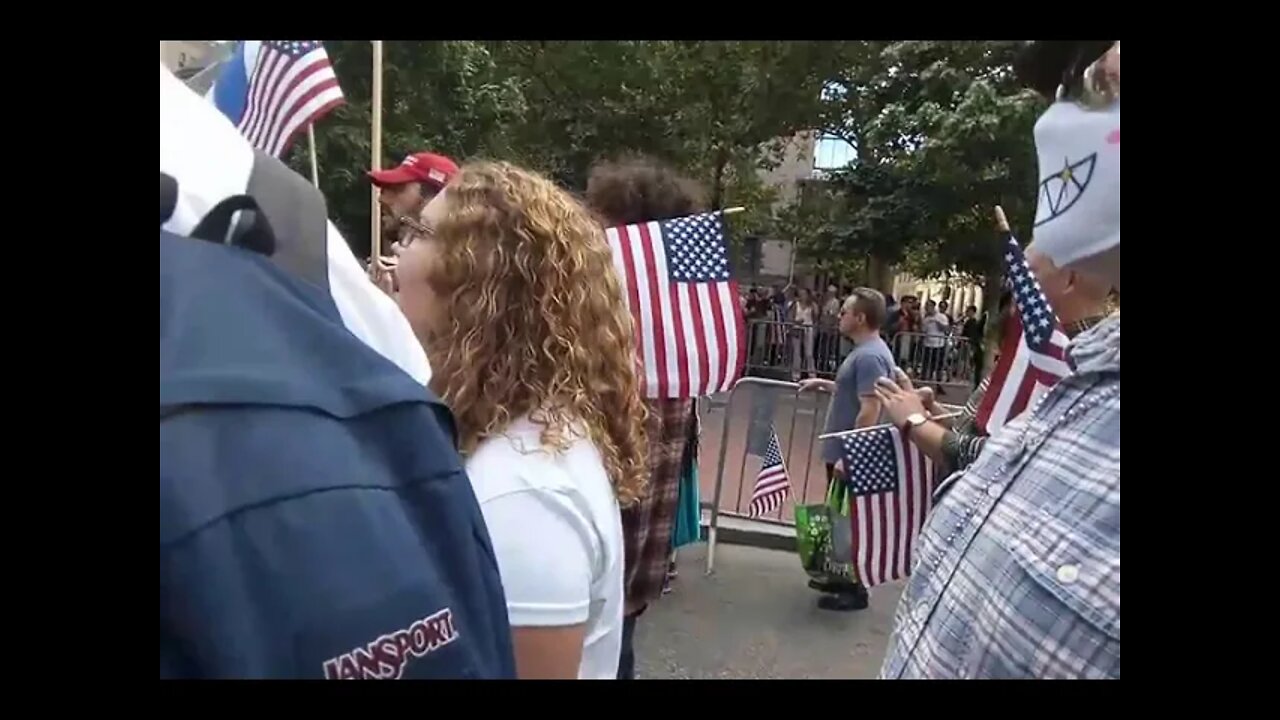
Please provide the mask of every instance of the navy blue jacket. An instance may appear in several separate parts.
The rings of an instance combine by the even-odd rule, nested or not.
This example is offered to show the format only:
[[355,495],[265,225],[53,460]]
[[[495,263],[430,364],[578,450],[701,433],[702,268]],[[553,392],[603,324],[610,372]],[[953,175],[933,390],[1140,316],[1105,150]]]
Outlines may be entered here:
[[511,678],[514,667],[504,595],[482,515],[455,448],[451,414],[434,395],[347,331],[329,295],[247,251],[160,232],[160,677],[242,678]]

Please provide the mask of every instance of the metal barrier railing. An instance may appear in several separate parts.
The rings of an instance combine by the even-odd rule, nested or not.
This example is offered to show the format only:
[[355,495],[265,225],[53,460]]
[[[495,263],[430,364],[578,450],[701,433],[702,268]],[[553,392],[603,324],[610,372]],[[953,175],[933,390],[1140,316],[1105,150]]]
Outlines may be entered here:
[[[965,337],[951,335],[931,336],[917,332],[899,332],[893,336],[890,346],[898,365],[916,381],[933,385],[974,385],[981,370],[982,357],[974,352],[975,346]],[[981,344],[976,347],[981,351]]]
[[833,377],[842,359],[853,346],[833,327],[758,319],[747,321],[748,342],[747,373],[755,375],[781,375],[793,380],[803,377]]
[[[747,474],[747,455],[753,455],[753,434],[765,431],[763,423],[768,422],[777,434],[791,487],[788,499],[769,515],[755,520],[790,526],[793,522],[783,519],[796,503],[812,502],[826,494],[826,470],[821,458],[817,437],[825,426],[830,406],[830,396],[826,393],[799,393],[796,383],[746,376],[736,382],[723,406],[723,419],[707,537],[708,542],[706,571],[709,575],[713,569],[721,515],[745,516],[755,482],[755,474]],[[736,499],[731,511],[722,511],[722,503],[731,438],[741,438],[740,458],[733,479],[737,482]],[[742,398],[750,398],[752,412],[735,414],[734,409],[743,405]],[[734,434],[735,425],[743,431]],[[763,453],[756,442],[756,452]],[[778,421],[782,410],[782,422]]]
[[[827,493],[827,471],[822,459],[820,435],[827,425],[832,396],[824,392],[798,393],[798,384],[756,377],[747,377],[739,380],[728,394],[710,398],[700,405],[704,428],[717,414],[722,422],[711,503],[702,506],[709,511],[707,538],[706,573],[713,573],[721,517],[746,517],[759,468],[748,474],[747,456],[762,456],[758,442],[753,450],[752,436],[767,419],[777,433],[791,488],[788,499],[772,512],[750,520],[794,528],[793,512],[795,504],[823,503]],[[725,486],[737,482],[732,505],[726,507]],[[940,402],[945,413],[959,411],[960,406]],[[750,412],[734,412],[749,406]]]

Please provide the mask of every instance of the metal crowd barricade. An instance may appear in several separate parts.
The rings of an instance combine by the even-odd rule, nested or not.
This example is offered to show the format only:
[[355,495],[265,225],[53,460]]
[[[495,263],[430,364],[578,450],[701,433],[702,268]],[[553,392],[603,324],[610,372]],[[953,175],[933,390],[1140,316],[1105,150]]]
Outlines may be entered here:
[[976,384],[976,374],[981,371],[977,364],[969,338],[951,335],[941,336],[931,336],[918,332],[898,332],[892,339],[890,347],[899,366],[919,385],[928,384],[937,388],[941,386],[972,387]]
[[842,342],[838,331],[832,327],[759,319],[747,320],[748,350],[746,371],[751,375],[769,377],[776,379],[812,376],[832,378],[850,346],[848,342]]
[[[830,395],[824,392],[798,393],[798,384],[758,377],[745,377],[736,382],[722,408],[723,422],[708,529],[706,571],[709,575],[713,570],[721,516],[746,517],[757,473],[747,473],[747,455],[755,455],[751,446],[753,423],[758,427],[766,410],[778,439],[791,487],[787,500],[766,517],[751,519],[792,527],[793,521],[782,519],[791,513],[794,505],[818,501],[826,495],[826,471],[821,459],[817,437],[825,426],[830,406]],[[726,512],[721,510],[727,470],[733,470],[728,464],[731,439],[735,442],[734,462],[736,466],[737,496],[732,511]],[[744,406],[750,408],[749,412],[735,414],[734,410]]]

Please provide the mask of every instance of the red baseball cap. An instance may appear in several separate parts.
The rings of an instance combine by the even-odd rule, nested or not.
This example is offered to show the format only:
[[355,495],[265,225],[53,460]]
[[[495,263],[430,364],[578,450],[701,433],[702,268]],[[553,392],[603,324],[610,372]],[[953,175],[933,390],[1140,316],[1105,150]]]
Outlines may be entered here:
[[388,170],[371,171],[367,173],[373,183],[379,187],[384,187],[405,184],[411,182],[420,182],[433,187],[438,190],[444,187],[458,170],[457,164],[448,157],[428,152],[423,152],[408,155],[399,166]]

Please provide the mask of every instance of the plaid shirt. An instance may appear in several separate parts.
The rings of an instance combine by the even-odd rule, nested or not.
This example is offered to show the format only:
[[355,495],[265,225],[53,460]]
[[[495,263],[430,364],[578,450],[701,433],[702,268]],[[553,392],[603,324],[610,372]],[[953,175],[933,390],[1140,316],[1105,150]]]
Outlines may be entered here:
[[622,518],[625,553],[625,594],[627,615],[636,612],[659,597],[668,569],[678,503],[680,474],[685,451],[695,419],[693,401],[689,399],[646,399],[650,414],[647,422],[649,485],[645,497],[635,505],[622,511]]
[[1074,340],[1070,349],[1077,370],[1052,388],[1033,411],[1022,416],[989,439],[979,459],[965,471],[947,480],[955,484],[930,514],[915,555],[916,565],[897,611],[895,629],[880,676],[890,678],[1120,678],[1120,317],[1118,313]]

